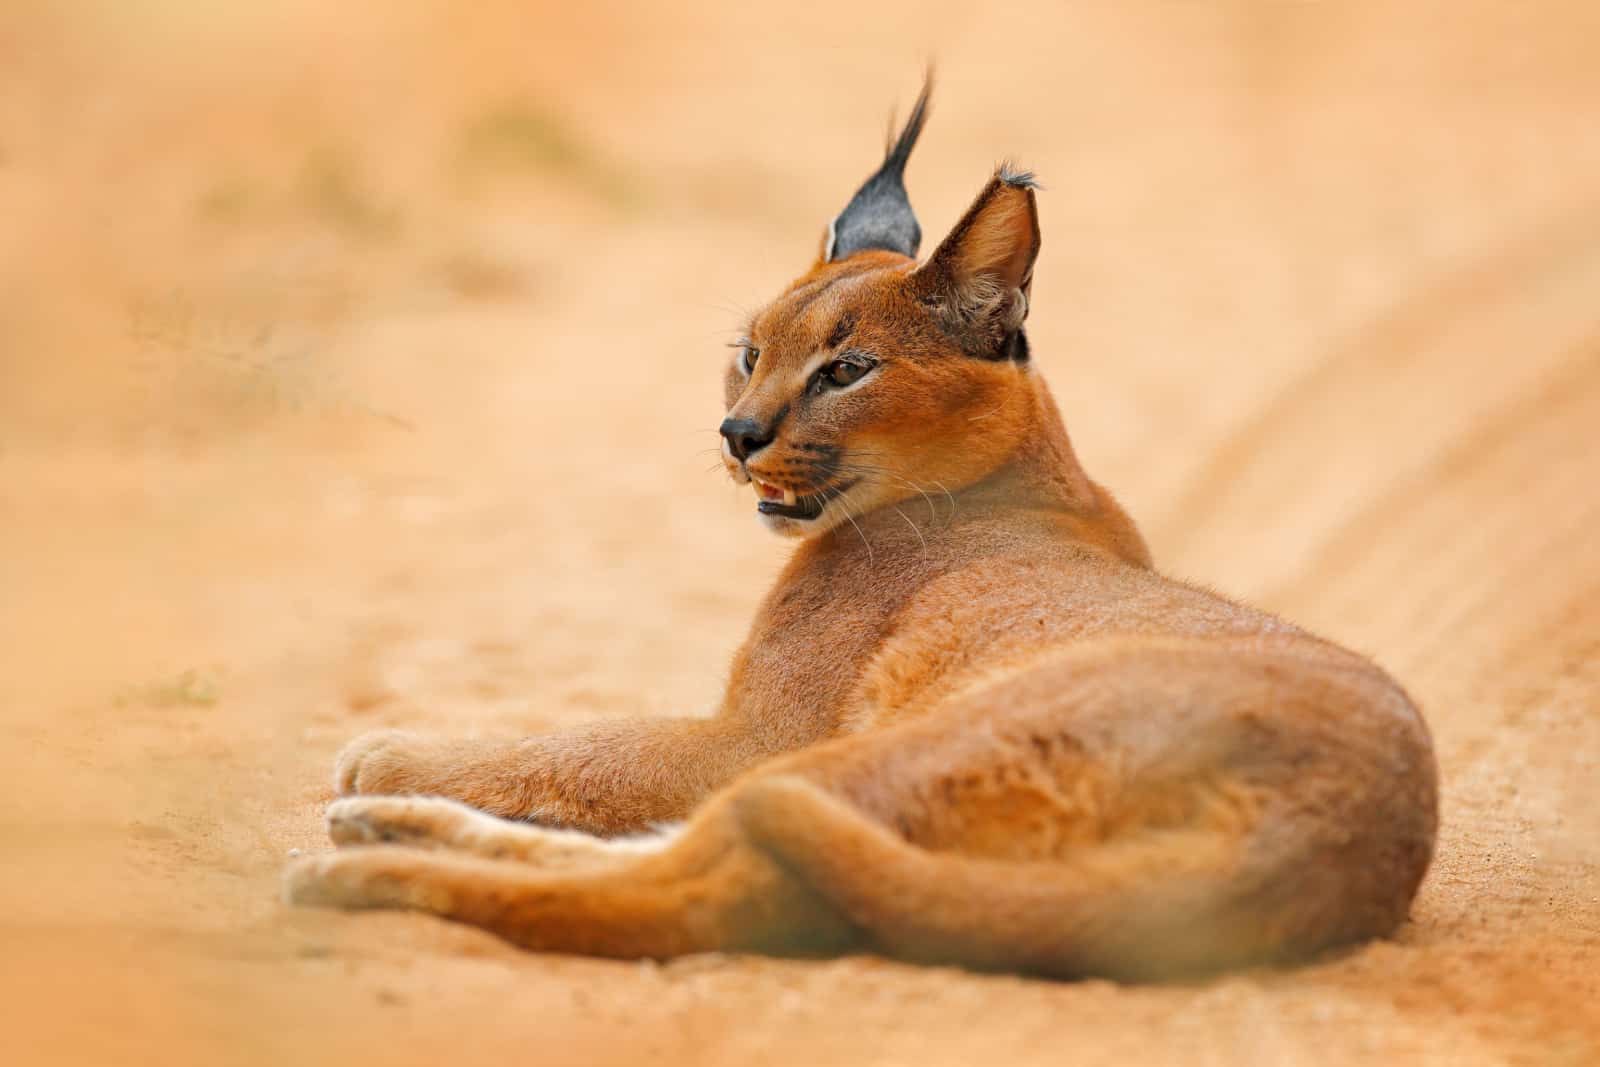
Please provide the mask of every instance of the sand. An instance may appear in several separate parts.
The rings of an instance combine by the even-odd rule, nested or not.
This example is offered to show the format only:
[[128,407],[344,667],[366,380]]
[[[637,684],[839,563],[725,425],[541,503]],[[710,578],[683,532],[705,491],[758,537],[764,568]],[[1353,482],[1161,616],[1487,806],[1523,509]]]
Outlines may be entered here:
[[[0,1016],[0,1060],[8,1064],[525,1063],[883,1064],[1600,1063],[1600,271],[1600,8],[1587,3],[868,5],[821,1],[782,13],[717,0],[678,7],[383,4],[235,6],[63,4],[0,12]],[[721,368],[741,317],[805,267],[825,223],[875,162],[890,103],[908,104],[925,57],[939,58],[943,83],[909,183],[931,245],[1005,155],[1040,173],[1044,235],[1030,334],[1085,463],[1139,518],[1163,570],[1246,597],[1375,656],[1416,694],[1438,741],[1444,820],[1436,862],[1400,935],[1300,967],[1155,988],[979,976],[858,957],[818,963],[700,956],[661,966],[522,954],[477,931],[418,916],[289,911],[277,896],[290,851],[319,849],[333,753],[357,732],[390,725],[465,735],[537,731],[605,716],[706,712],[754,606],[787,552],[714,465]]]

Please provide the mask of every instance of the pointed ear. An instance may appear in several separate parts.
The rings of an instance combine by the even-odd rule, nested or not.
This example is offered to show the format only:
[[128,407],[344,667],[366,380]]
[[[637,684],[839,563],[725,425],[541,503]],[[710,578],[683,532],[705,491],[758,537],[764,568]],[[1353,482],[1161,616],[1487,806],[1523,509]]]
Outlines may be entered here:
[[918,269],[912,279],[920,298],[938,311],[949,331],[970,353],[988,358],[1018,358],[1016,337],[1028,313],[1033,269],[1041,244],[1035,196],[1036,185],[1031,174],[1016,171],[1003,165],[925,265]]
[[914,258],[920,245],[921,231],[912,209],[903,183],[904,169],[925,122],[934,77],[930,69],[912,112],[899,136],[890,142],[882,165],[860,188],[845,208],[830,223],[824,235],[820,261],[826,263],[844,259],[857,252],[874,249],[892,251]]

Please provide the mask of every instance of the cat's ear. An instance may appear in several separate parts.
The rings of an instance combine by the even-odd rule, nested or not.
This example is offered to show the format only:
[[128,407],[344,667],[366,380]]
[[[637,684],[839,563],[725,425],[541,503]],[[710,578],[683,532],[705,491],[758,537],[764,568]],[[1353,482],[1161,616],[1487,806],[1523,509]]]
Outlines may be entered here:
[[933,78],[930,70],[906,125],[888,146],[883,164],[860,188],[844,209],[829,224],[824,236],[820,259],[823,263],[834,262],[865,250],[886,250],[915,258],[920,244],[921,232],[904,186],[904,169],[926,119]]
[[950,333],[972,354],[993,358],[1019,358],[1020,331],[1028,312],[1033,271],[1041,242],[1033,175],[1002,166],[928,261],[912,275],[917,294],[940,315]]

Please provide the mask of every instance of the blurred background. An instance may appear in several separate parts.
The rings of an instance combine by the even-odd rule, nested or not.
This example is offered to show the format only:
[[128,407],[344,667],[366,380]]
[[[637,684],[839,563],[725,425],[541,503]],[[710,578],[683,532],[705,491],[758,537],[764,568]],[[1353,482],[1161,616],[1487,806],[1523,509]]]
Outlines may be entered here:
[[[432,1062],[516,1057],[541,1063],[1355,1062],[1588,1063],[1600,1058],[1600,821],[1591,802],[1600,754],[1600,87],[1600,5],[1566,2],[809,3],[793,10],[709,0],[679,4],[58,2],[0,4],[0,856],[0,992],[10,1064]],[[332,753],[355,732],[387,725],[468,734],[545,729],[595,716],[708,710],[754,605],[790,548],[765,534],[715,461],[721,370],[742,317],[807,267],[826,223],[878,161],[890,109],[905,111],[931,58],[941,82],[907,180],[931,249],[1003,156],[1039,172],[1044,239],[1029,333],[1085,464],[1140,520],[1162,570],[1246,597],[1375,656],[1419,697],[1440,747],[1446,820],[1437,861],[1402,937],[1305,968],[1160,989],[1028,982],[852,959],[820,964],[702,957],[663,967],[521,955],[477,932],[411,916],[290,913],[275,896],[288,850],[319,848]]]

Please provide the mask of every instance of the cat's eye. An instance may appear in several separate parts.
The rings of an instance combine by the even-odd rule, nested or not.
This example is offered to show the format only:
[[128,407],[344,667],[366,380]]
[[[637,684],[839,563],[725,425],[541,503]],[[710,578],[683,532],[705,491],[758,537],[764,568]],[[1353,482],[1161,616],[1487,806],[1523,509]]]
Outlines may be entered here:
[[752,374],[760,354],[760,350],[750,345],[745,345],[741,357],[742,366],[746,374]]
[[820,380],[822,384],[838,388],[853,384],[866,374],[870,367],[864,364],[843,360],[834,360],[823,369]]

